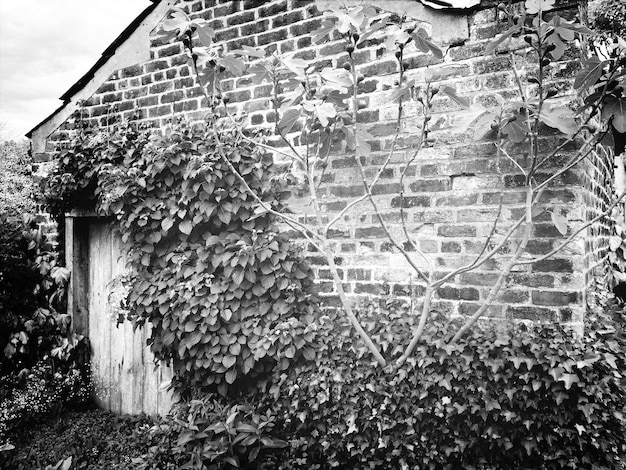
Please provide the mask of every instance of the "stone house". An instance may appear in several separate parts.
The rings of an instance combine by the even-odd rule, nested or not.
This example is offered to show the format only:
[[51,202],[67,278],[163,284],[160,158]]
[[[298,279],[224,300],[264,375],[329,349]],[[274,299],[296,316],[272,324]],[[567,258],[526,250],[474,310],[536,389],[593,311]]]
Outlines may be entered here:
[[[203,103],[181,42],[169,42],[163,31],[163,21],[173,7],[181,7],[193,18],[204,18],[216,32],[216,42],[229,51],[247,45],[300,57],[318,67],[340,67],[347,54],[339,41],[316,45],[309,34],[321,25],[321,16],[313,0],[230,1],[210,0],[152,0],[152,4],[109,46],[95,65],[61,97],[62,106],[29,132],[33,155],[44,173],[56,148],[68,138],[73,113],[80,108],[88,120],[103,125],[113,117],[161,125],[178,116],[203,119]],[[422,150],[407,176],[405,200],[400,202],[397,182],[404,160],[416,141],[407,133],[375,192],[392,228],[400,230],[395,213],[402,203],[422,251],[428,255],[443,274],[477,253],[503,200],[502,217],[512,221],[524,203],[519,171],[503,156],[498,157],[492,141],[475,141],[453,130],[455,122],[464,112],[448,98],[442,97],[435,102],[430,145]],[[473,102],[490,102],[495,94],[513,97],[516,87],[507,54],[484,56],[485,45],[508,26],[493,0],[482,0],[469,8],[433,8],[446,2],[406,1],[437,42],[448,48],[442,60],[416,50],[409,55],[407,72],[422,81],[426,70],[435,72],[440,86],[449,85]],[[580,324],[596,283],[601,282],[608,236],[606,224],[596,224],[580,233],[567,249],[535,265],[526,265],[515,271],[489,312],[489,316],[502,319],[542,320]],[[400,255],[392,249],[369,206],[365,203],[350,211],[334,233],[339,249],[340,272],[349,295],[356,296],[393,294],[406,295],[413,282]],[[359,119],[375,139],[365,165],[371,169],[379,164],[394,134],[394,106],[389,99],[398,62],[383,54],[380,44],[374,41],[357,53],[361,73],[366,77],[359,86],[366,105],[359,113]],[[572,228],[591,219],[605,208],[611,196],[612,164],[606,154],[587,159],[577,170],[568,172],[543,195],[543,206],[566,217]],[[472,314],[485,298],[501,267],[496,261],[457,276],[437,293],[435,308],[454,314]],[[255,84],[246,76],[227,80],[224,85],[230,105],[245,116],[250,127],[272,127],[274,119],[269,99],[270,85]],[[329,214],[341,210],[353,198],[363,190],[355,181],[356,165],[350,154],[333,154],[327,172],[322,204]],[[533,256],[550,252],[563,238],[546,213],[537,218],[529,251]],[[578,66],[577,51],[571,51],[550,69],[552,83],[564,94],[572,93],[571,82]],[[328,303],[335,302],[324,261],[310,255]],[[557,0],[556,10],[567,19],[580,14],[584,1]],[[548,133],[542,142],[548,147],[558,146],[559,136]],[[402,0],[382,0],[376,5],[382,7]],[[456,6],[463,7],[473,3],[459,1]]]

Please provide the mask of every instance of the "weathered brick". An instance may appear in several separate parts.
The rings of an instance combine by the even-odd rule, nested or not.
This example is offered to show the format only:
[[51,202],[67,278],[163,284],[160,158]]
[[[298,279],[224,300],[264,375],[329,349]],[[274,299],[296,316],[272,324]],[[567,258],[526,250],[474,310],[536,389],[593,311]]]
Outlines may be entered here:
[[457,288],[449,286],[445,286],[440,288],[437,292],[438,297],[443,299],[458,300],[479,300],[480,295],[477,289],[473,288]]
[[330,188],[330,194],[334,196],[341,197],[357,197],[362,195],[365,193],[364,188],[361,184],[356,186],[334,186]]
[[578,292],[549,291],[532,291],[532,301],[534,305],[557,306],[561,306],[576,303],[578,299]]
[[350,280],[366,281],[370,281],[372,277],[372,272],[370,269],[358,268],[354,268],[352,269],[348,269],[347,274],[347,279]]
[[355,238],[382,238],[386,237],[385,230],[381,227],[378,226],[374,227],[362,227],[355,229]]
[[515,306],[507,306],[506,313],[508,318],[537,321],[553,321],[555,317],[555,312],[549,309],[537,307]]
[[573,272],[573,266],[572,261],[568,259],[551,258],[537,262],[532,265],[533,272],[566,272],[570,273]]
[[438,228],[438,235],[444,237],[476,237],[476,227],[468,225],[443,225]]
[[414,192],[428,192],[445,191],[450,189],[450,178],[441,178],[439,179],[421,179],[413,182],[409,185],[410,189]]
[[272,19],[272,27],[276,28],[292,24],[297,22],[303,20],[302,12],[297,10],[286,14],[282,14],[277,16]]
[[391,202],[391,208],[399,208],[426,207],[430,206],[430,196],[406,196],[402,198],[398,196],[393,198]]

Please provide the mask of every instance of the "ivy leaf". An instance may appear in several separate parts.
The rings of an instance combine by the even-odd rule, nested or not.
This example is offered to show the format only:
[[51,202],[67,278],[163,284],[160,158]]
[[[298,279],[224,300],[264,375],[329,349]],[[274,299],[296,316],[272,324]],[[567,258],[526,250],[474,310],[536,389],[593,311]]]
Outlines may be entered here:
[[570,109],[563,106],[551,106],[545,105],[541,110],[539,117],[541,121],[550,127],[555,128],[567,135],[573,135],[577,130],[577,125],[572,112]]
[[284,136],[288,134],[299,119],[301,115],[300,110],[296,108],[289,108],[283,115],[278,125],[279,132]]
[[162,230],[165,232],[169,231],[172,226],[174,225],[174,221],[171,217],[167,217],[163,219],[161,223]]
[[555,0],[526,0],[525,4],[526,12],[529,14],[537,14],[540,12],[545,12],[550,10],[554,8]]
[[443,50],[437,44],[430,40],[428,33],[423,28],[419,28],[412,36],[416,46],[420,51],[425,52],[430,52],[438,59],[442,59],[444,55]]
[[464,109],[469,109],[470,107],[469,99],[461,97],[456,93],[456,89],[448,85],[444,85],[446,86],[441,87],[440,91],[445,94],[458,104]]
[[566,235],[567,233],[568,228],[567,223],[567,219],[563,216],[553,211],[552,213],[551,211],[551,219],[554,225],[561,234],[562,235]]
[[564,382],[566,390],[569,390],[572,386],[573,384],[578,382],[579,378],[577,374],[568,373],[564,373],[558,380]]
[[504,42],[509,39],[515,34],[521,31],[522,25],[519,23],[511,27],[506,31],[496,38],[489,43],[485,50],[485,56],[490,55],[495,52],[499,45],[500,45]]

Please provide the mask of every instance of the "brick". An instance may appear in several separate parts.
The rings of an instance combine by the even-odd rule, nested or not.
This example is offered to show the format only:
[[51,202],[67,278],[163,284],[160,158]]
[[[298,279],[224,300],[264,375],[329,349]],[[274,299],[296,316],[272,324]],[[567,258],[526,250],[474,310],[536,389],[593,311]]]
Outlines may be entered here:
[[228,26],[232,26],[250,22],[254,21],[255,17],[255,11],[244,11],[227,19],[226,22]]
[[116,89],[115,84],[110,82],[105,82],[97,89],[96,93],[99,94],[115,91]]
[[391,194],[396,194],[400,192],[402,188],[400,183],[392,183],[388,184],[378,184],[371,188],[372,195]]
[[272,27],[276,28],[292,24],[297,22],[303,20],[302,12],[297,10],[290,13],[278,15],[272,19]]
[[461,245],[457,242],[449,241],[444,241],[443,243],[442,241],[441,251],[444,253],[460,253],[462,249]]
[[476,227],[468,225],[443,225],[438,228],[438,235],[444,237],[476,237]]
[[573,273],[573,268],[572,261],[568,259],[554,259],[550,258],[533,264],[532,268],[534,272],[562,272]]
[[174,43],[174,44],[161,48],[157,51],[158,57],[160,58],[173,56],[182,53],[182,48],[180,43]]
[[413,182],[409,185],[410,189],[414,192],[430,192],[445,191],[450,189],[450,181],[447,177],[443,179],[421,179]]
[[176,91],[173,91],[165,94],[161,96],[161,103],[164,104],[169,103],[173,103],[177,101],[180,101],[184,99],[184,92],[180,90]]
[[347,274],[347,279],[350,280],[366,281],[370,281],[372,277],[372,271],[369,269],[357,268],[359,269],[348,269]]
[[167,61],[165,60],[156,60],[158,61],[153,61],[145,64],[144,69],[146,73],[150,73],[161,70],[167,69],[169,66]]
[[277,43],[284,40],[288,38],[288,29],[282,29],[276,30],[271,32],[260,35],[257,38],[257,42],[259,46],[266,45],[272,43]]
[[142,74],[142,69],[141,65],[134,65],[122,69],[121,72],[121,76],[125,78],[130,77],[134,77]]
[[162,83],[158,83],[154,85],[150,86],[149,90],[150,94],[159,94],[169,90],[173,87],[173,83],[171,82],[164,82]]
[[334,239],[343,238],[350,238],[350,230],[348,229],[330,229],[327,234],[328,238]]
[[491,287],[496,283],[499,276],[498,274],[490,273],[484,273],[471,272],[465,273],[460,275],[460,282],[463,284],[467,284],[477,286],[487,286]]
[[361,184],[356,186],[335,186],[330,188],[330,194],[334,196],[341,197],[357,197],[362,195],[365,193],[364,188]]
[[397,62],[389,60],[390,61],[381,62],[364,67],[361,69],[361,73],[366,77],[382,76],[391,74],[397,72]]
[[473,288],[458,288],[449,286],[445,286],[440,288],[437,292],[438,297],[443,299],[458,300],[479,300],[479,293],[477,289]]
[[108,103],[112,103],[121,101],[123,97],[123,93],[109,93],[111,94],[107,94],[102,97],[102,103],[104,104]]
[[378,226],[376,227],[363,227],[355,229],[355,238],[385,238],[386,236],[384,229]]
[[426,207],[430,206],[430,197],[426,196],[406,196],[402,198],[398,196],[393,198],[391,202],[391,208],[399,208]]
[[388,294],[388,289],[385,289],[385,286],[380,284],[356,283],[355,287],[354,292],[358,294],[361,293],[376,295],[383,295]]
[[512,286],[542,287],[555,287],[555,280],[552,275],[534,274],[511,274],[507,280],[507,285]]
[[[458,307],[458,313],[461,315],[471,315],[475,313],[482,305],[479,303],[461,302]],[[498,305],[490,305],[486,310],[484,314],[485,317],[498,317],[502,315],[502,306]]]
[[576,303],[578,299],[578,292],[549,291],[532,291],[532,301],[534,305],[557,306],[562,306],[574,303]]
[[260,18],[264,18],[269,16],[273,16],[288,10],[287,0],[283,0],[283,1],[269,5],[266,7],[260,8],[258,13]]
[[439,206],[454,207],[472,205],[476,204],[478,199],[478,194],[469,194],[467,195],[455,195],[442,197],[438,197],[436,200],[435,205]]
[[553,321],[555,316],[555,312],[549,309],[537,307],[508,306],[506,310],[506,315],[508,318],[538,321]]

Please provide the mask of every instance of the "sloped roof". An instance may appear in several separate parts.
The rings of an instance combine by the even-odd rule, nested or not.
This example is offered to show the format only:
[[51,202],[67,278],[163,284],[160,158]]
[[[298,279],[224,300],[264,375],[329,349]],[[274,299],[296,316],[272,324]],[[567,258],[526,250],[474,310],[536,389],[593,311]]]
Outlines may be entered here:
[[59,98],[63,103],[57,109],[28,132],[25,137],[30,138],[35,131],[57,114],[60,110],[64,108],[74,94],[80,90],[93,78],[95,74],[115,53],[118,47],[126,41],[141,23],[145,20],[162,0],[149,0],[153,3],[139,14],[104,51],[94,65]]

